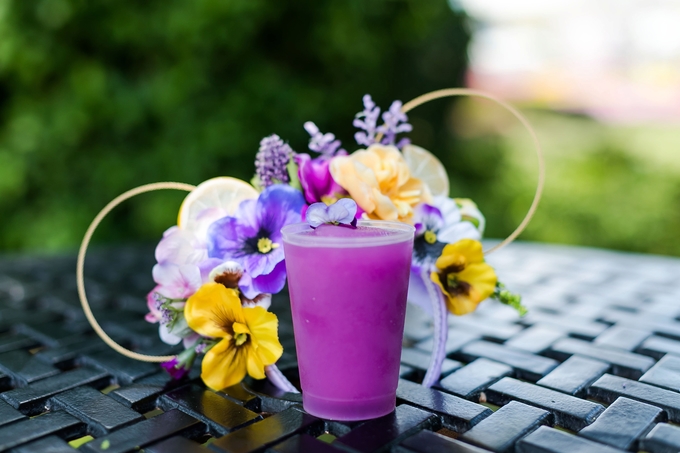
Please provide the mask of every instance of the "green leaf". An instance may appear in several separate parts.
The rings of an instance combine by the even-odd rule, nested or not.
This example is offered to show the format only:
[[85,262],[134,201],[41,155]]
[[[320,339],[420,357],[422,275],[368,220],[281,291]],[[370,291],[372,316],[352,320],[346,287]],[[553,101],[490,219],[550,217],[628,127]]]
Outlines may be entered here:
[[466,215],[462,215],[461,218],[462,221],[467,221],[471,223],[477,228],[479,228],[480,224],[480,223],[479,219],[471,216]]
[[263,188],[260,180],[258,176],[256,175],[254,175],[250,181],[250,183],[258,192],[262,192]]
[[496,288],[494,293],[491,297],[496,300],[515,309],[518,313],[520,317],[524,316],[528,313],[528,309],[521,303],[521,295],[513,293],[506,289],[504,284],[500,282],[497,282]]
[[290,180],[289,185],[301,191],[303,191],[299,180],[298,173],[298,166],[291,157],[287,165],[287,170]]

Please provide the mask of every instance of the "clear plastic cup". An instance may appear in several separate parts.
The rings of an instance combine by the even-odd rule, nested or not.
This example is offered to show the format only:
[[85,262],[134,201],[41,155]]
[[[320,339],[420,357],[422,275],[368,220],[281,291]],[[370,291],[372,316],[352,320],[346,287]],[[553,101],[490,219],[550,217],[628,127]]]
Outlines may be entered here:
[[304,408],[308,413],[322,418],[340,420],[360,420],[378,417],[390,413],[395,407],[409,276],[415,228],[405,223],[373,220],[359,222],[356,230],[342,226],[322,225],[314,231],[307,223],[286,226],[282,230],[291,306]]

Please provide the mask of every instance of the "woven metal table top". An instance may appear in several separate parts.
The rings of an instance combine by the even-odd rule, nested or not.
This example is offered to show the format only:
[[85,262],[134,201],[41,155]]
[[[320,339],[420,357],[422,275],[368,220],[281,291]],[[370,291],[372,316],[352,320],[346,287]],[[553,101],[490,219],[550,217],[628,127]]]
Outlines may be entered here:
[[[680,451],[680,277],[680,259],[519,242],[489,256],[489,260],[509,289],[521,293],[531,313],[520,319],[512,309],[486,301],[475,314],[451,319],[447,355],[440,381],[432,390],[419,385],[428,364],[432,329],[429,319],[415,308],[408,314],[395,412],[379,419],[351,423],[322,420],[303,412],[299,395],[282,394],[266,382],[250,380],[217,393],[203,387],[198,366],[183,381],[173,381],[157,365],[132,361],[108,349],[89,328],[80,307],[75,288],[75,257],[8,257],[0,259],[0,451],[31,452],[122,452],[142,450],[149,452],[416,452],[592,452],[645,451],[653,453]],[[174,352],[158,340],[157,328],[145,322],[145,295],[151,288],[152,247],[126,247],[91,252],[86,264],[86,284],[93,309],[105,330],[117,341],[140,352],[158,354]],[[294,383],[297,377],[295,350],[287,298],[281,295],[271,305],[281,321],[280,337],[286,351],[278,366]]]

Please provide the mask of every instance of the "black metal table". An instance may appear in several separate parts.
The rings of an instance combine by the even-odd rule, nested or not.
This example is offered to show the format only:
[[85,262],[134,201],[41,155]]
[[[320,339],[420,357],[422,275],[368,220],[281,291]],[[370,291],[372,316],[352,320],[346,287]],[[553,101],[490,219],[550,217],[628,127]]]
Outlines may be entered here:
[[[413,309],[408,316],[396,412],[383,418],[353,423],[325,421],[302,412],[299,395],[282,394],[266,383],[252,381],[217,392],[209,391],[200,383],[198,367],[183,381],[173,382],[157,365],[132,361],[108,349],[89,329],[75,293],[75,257],[8,257],[0,260],[0,451],[33,452],[74,452],[116,452],[143,450],[150,452],[376,452],[606,452],[644,450],[652,453],[680,451],[680,364],[680,259],[524,243],[512,245],[488,258],[511,289],[522,293],[531,313],[521,320],[511,309],[486,301],[474,315],[451,319],[446,361],[438,387],[429,390],[419,385],[428,363],[431,327],[427,317]],[[125,345],[145,353],[162,354],[173,352],[158,339],[156,328],[142,320],[147,308],[143,296],[151,287],[152,247],[130,247],[92,252],[86,266],[87,290],[97,317],[110,335]],[[286,351],[278,365],[291,380],[297,379],[294,343],[286,297],[278,297],[271,306],[281,320],[280,337]]]

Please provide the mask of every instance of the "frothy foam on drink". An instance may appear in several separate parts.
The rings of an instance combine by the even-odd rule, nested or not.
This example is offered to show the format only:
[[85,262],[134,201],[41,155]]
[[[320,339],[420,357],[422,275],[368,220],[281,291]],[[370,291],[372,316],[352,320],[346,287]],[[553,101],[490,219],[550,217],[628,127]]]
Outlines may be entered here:
[[282,229],[283,237],[285,242],[307,247],[356,247],[379,246],[413,240],[414,228],[404,223],[381,221],[360,221],[356,228],[345,225],[322,224],[315,229],[304,223],[289,225]]
[[320,237],[379,237],[392,236],[402,233],[399,231],[394,231],[368,226],[359,226],[355,228],[344,226],[340,226],[325,224],[323,224],[315,229],[301,233],[307,236]]

